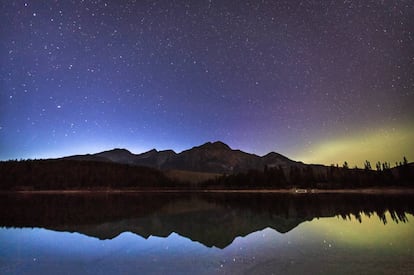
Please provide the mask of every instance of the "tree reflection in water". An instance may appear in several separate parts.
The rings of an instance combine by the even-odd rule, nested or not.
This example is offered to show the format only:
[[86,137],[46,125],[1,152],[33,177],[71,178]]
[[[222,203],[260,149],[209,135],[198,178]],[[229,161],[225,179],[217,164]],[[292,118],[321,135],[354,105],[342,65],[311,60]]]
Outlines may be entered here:
[[95,194],[86,193],[82,194],[3,194],[0,198],[0,227],[40,227],[57,231],[77,232],[101,239],[111,239],[124,232],[132,232],[146,238],[153,236],[167,237],[173,232],[210,247],[225,248],[238,236],[243,236],[269,227],[281,233],[289,232],[303,222],[317,218],[338,216],[346,220],[354,218],[360,222],[363,215],[370,217],[376,215],[385,225],[388,221],[385,213],[389,212],[392,222],[407,222],[406,214],[414,214],[414,197],[409,195],[325,194],[279,194],[245,193],[102,193]]

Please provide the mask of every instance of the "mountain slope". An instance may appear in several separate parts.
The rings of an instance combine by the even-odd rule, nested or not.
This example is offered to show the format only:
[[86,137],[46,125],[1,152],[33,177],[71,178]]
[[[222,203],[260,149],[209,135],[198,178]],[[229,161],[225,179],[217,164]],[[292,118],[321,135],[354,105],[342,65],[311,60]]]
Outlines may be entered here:
[[254,169],[260,161],[260,157],[237,150],[233,150],[228,146],[221,142],[217,142],[211,143],[209,142],[204,144],[182,152],[176,156],[173,160],[164,164],[164,168],[204,172],[225,173],[230,173],[248,169]]
[[67,159],[82,160],[107,161],[126,164],[150,167],[166,170],[181,170],[197,172],[220,173],[234,173],[247,171],[251,169],[255,169],[262,170],[266,165],[270,167],[281,166],[284,168],[288,168],[292,166],[303,166],[303,163],[293,161],[282,155],[272,152],[262,157],[238,150],[234,150],[222,142],[218,141],[214,142],[208,142],[204,144],[184,151],[178,154],[171,150],[159,151],[154,149],[141,154],[134,154],[125,149],[115,149],[91,155],[82,155],[67,157]]
[[93,155],[97,157],[105,158],[113,162],[128,164],[133,164],[133,161],[135,157],[136,156],[129,151],[125,149],[121,149],[117,148],[112,150],[106,151],[99,153]]
[[177,156],[177,154],[172,150],[170,150],[158,151],[154,149],[147,152],[137,155],[135,155],[134,162],[135,165],[139,165],[157,168],[159,169],[163,168],[164,164],[169,162]]

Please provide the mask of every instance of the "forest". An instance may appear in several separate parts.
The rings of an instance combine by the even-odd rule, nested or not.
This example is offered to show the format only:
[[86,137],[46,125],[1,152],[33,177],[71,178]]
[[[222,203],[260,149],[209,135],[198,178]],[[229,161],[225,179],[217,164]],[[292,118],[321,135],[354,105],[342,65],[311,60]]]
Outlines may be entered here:
[[79,189],[116,189],[166,187],[172,187],[176,184],[166,177],[161,171],[151,168],[121,164],[110,162],[88,161],[64,160],[24,160],[20,161],[12,161],[0,162],[0,190],[56,190]]
[[235,174],[224,175],[205,181],[197,183],[184,182],[172,179],[166,176],[163,171],[152,168],[109,162],[69,160],[34,160],[6,161],[0,162],[0,190],[28,191],[33,190],[75,190],[116,189],[131,189],[135,190],[148,189],[175,189],[179,190],[224,189],[280,189],[301,188],[306,189],[310,188],[321,189],[344,189],[378,187],[414,187],[414,163],[408,163],[404,157],[404,161],[391,168],[389,163],[376,163],[376,170],[372,169],[370,163],[366,160],[364,169],[356,168],[349,168],[346,162],[341,167],[337,165],[325,166],[308,165],[284,167],[270,167],[266,166],[261,170],[252,170]]
[[252,170],[242,173],[227,175],[211,180],[205,182],[201,184],[204,188],[247,189],[253,188],[260,189],[310,188],[321,189],[340,189],[359,188],[399,186],[404,187],[414,187],[414,165],[405,161],[391,168],[389,163],[376,163],[376,170],[372,169],[370,163],[366,161],[364,169],[356,168],[349,168],[346,162],[340,167],[332,165],[328,167],[322,166],[307,165],[303,168],[296,166],[290,166],[289,168],[277,167],[264,167],[263,171],[256,170]]

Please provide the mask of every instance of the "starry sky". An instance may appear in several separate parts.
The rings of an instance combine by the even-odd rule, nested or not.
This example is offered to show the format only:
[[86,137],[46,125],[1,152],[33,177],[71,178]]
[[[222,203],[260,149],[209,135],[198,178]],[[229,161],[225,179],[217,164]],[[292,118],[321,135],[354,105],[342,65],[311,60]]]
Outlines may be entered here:
[[96,152],[119,147],[138,153],[154,148],[159,150],[171,148],[178,152],[209,141],[221,140],[233,148],[261,155],[273,151],[310,163],[340,163],[344,161],[361,166],[363,160],[399,162],[405,154],[410,162],[414,160],[414,0],[391,1],[387,0],[300,1],[294,0],[229,1],[223,0],[182,1],[177,0],[153,1],[65,0],[13,1],[1,1],[0,37],[0,159],[43,158]]

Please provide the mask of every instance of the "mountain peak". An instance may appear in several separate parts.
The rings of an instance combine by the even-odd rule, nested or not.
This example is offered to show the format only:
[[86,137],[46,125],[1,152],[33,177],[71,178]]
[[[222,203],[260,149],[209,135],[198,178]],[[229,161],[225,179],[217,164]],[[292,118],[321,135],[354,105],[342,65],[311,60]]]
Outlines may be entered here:
[[177,154],[174,150],[168,149],[167,150],[163,150],[158,152],[158,153],[165,154],[177,155]]
[[198,147],[200,148],[222,150],[232,150],[228,145],[220,141],[217,141],[213,142],[208,142]]
[[98,153],[97,152],[97,156],[99,154],[115,153],[113,154],[132,154],[129,150],[122,148],[113,148],[115,149],[105,151]]
[[262,157],[264,159],[280,159],[286,161],[292,161],[291,159],[281,154],[275,152],[271,152]]

